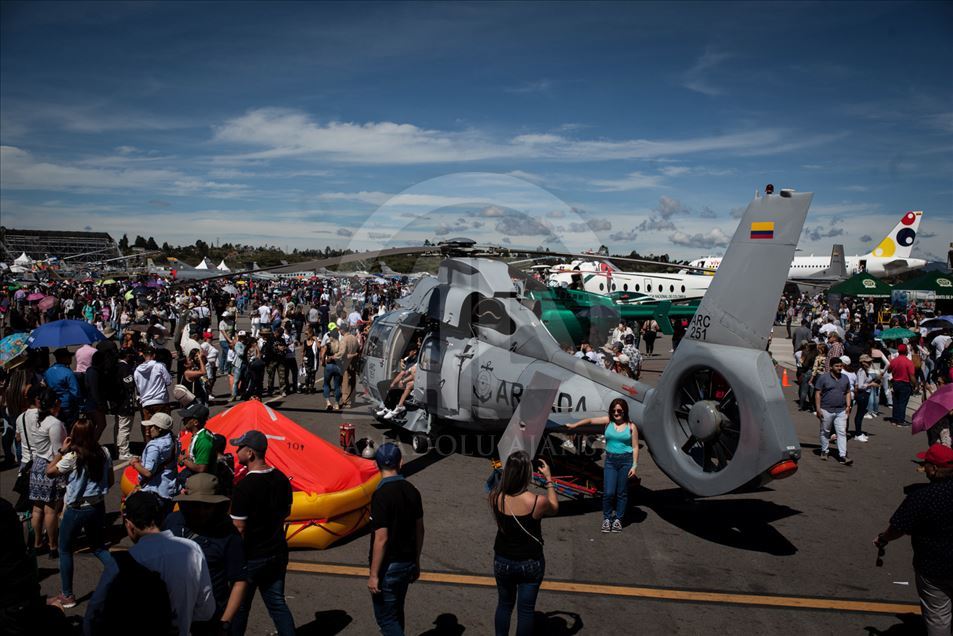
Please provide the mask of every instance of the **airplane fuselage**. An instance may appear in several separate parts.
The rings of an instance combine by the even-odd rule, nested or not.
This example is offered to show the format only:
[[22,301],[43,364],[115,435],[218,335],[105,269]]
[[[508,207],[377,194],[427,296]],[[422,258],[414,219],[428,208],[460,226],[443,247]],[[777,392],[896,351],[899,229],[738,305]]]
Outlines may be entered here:
[[[845,257],[847,273],[851,275],[864,271],[876,277],[882,277],[901,273],[924,267],[926,263],[924,259],[906,258],[893,258],[877,257],[869,255],[857,255]],[[828,269],[831,263],[831,256],[806,256],[794,258],[788,273],[788,279],[806,278],[820,273]],[[718,257],[707,257],[691,262],[693,266],[717,269],[722,259]]]
[[571,285],[575,276],[580,278],[585,291],[605,295],[615,292],[633,292],[646,295],[655,300],[685,300],[700,299],[708,289],[713,277],[705,275],[626,272],[607,268],[603,262],[586,262],[560,266],[550,274],[548,280],[551,285],[560,285],[564,282]]

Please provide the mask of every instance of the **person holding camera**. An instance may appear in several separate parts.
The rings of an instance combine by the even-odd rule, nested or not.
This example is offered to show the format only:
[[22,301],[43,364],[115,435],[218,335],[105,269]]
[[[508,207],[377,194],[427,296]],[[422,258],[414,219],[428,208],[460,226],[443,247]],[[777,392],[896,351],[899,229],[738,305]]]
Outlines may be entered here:
[[91,553],[108,569],[114,566],[114,560],[105,546],[104,534],[105,516],[105,497],[114,481],[111,458],[107,449],[98,444],[94,425],[90,420],[81,417],[73,426],[69,435],[63,441],[62,447],[57,449],[46,469],[47,476],[53,478],[58,477],[67,479],[66,491],[64,499],[65,508],[60,526],[58,542],[61,585],[61,594],[49,601],[67,609],[75,607],[76,601],[73,591],[73,551],[75,542],[81,532],[85,534]]
[[534,631],[534,612],[539,589],[545,573],[545,563],[541,525],[542,517],[555,515],[558,511],[558,500],[549,467],[543,459],[538,460],[539,470],[546,480],[546,496],[541,496],[529,491],[533,473],[533,462],[526,451],[515,451],[506,460],[501,478],[489,496],[489,502],[498,528],[494,545],[494,570],[498,594],[498,601],[494,622],[497,636],[508,635],[513,609],[517,609],[517,636],[529,636]]

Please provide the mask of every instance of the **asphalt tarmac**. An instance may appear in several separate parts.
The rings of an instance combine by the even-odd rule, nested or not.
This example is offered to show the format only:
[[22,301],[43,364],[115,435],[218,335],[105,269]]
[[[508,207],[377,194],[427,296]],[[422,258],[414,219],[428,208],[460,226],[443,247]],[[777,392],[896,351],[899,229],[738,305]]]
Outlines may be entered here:
[[[600,534],[601,501],[562,502],[559,516],[543,520],[547,581],[537,603],[537,634],[723,633],[916,634],[920,628],[909,538],[890,544],[882,567],[875,567],[876,550],[871,543],[902,499],[905,486],[926,481],[912,460],[927,442],[880,419],[866,420],[869,443],[849,442],[850,467],[819,459],[817,419],[796,409],[794,388],[789,388],[790,410],[804,453],[798,472],[789,479],[773,482],[759,491],[697,500],[682,491],[658,470],[646,452],[640,462],[641,485],[632,492],[625,530],[620,534]],[[406,604],[407,634],[492,634],[496,595],[492,580],[494,522],[485,500],[484,483],[490,472],[490,461],[479,453],[480,439],[450,434],[440,448],[456,445],[461,452],[416,455],[404,442],[405,473],[424,496],[426,536],[422,559],[423,578],[411,587]],[[377,633],[365,580],[369,540],[366,531],[324,551],[293,551],[285,590],[301,634],[370,634]],[[337,444],[340,423],[354,423],[358,437],[370,437],[380,443],[394,434],[373,420],[367,402],[341,414],[325,412],[322,397],[297,394],[265,401],[315,434]],[[87,553],[76,559],[75,593],[81,603],[67,615],[81,617],[101,571],[98,561]],[[647,362],[643,380],[654,383],[670,356],[667,337],[656,342],[657,356]],[[43,593],[59,593],[58,563],[39,557]],[[248,634],[267,634],[274,630],[260,598],[256,598]],[[0,495],[10,499],[15,470],[0,473]],[[112,489],[107,511],[118,512],[119,490]],[[120,548],[130,545],[117,524],[112,534]],[[218,392],[223,392],[227,380],[218,379]],[[142,443],[138,426],[132,440]],[[103,443],[113,441],[108,430]]]

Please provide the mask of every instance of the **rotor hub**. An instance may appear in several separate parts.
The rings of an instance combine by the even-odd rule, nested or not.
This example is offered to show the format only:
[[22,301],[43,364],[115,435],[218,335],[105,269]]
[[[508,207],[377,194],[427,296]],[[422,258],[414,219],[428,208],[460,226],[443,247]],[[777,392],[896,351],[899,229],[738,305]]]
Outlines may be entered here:
[[724,420],[724,416],[718,408],[718,403],[710,400],[699,400],[692,405],[689,411],[688,418],[689,427],[693,436],[698,440],[703,442],[711,439],[717,435],[721,429],[722,424]]

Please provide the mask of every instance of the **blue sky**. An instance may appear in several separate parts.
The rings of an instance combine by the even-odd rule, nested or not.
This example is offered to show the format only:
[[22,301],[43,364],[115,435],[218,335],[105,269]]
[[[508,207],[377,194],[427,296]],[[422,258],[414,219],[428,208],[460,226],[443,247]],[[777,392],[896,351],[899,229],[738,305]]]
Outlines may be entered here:
[[529,4],[93,3],[1,3],[0,12],[0,214],[4,226],[136,233],[175,243],[227,241],[301,248],[393,246],[460,235],[515,246],[608,247],[614,252],[668,253],[681,259],[721,253],[753,192],[768,183],[816,193],[801,253],[829,253],[833,241],[845,243],[848,254],[868,252],[909,208],[926,211],[913,255],[941,259],[953,237],[953,6],[949,3],[735,3]]

